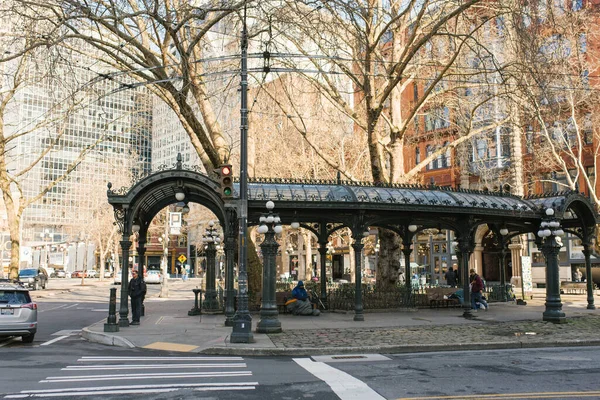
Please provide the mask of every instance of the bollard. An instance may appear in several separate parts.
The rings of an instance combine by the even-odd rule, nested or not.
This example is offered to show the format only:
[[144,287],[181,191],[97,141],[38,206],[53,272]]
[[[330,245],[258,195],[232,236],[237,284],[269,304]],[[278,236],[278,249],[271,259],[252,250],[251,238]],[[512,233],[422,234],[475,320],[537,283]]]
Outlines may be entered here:
[[116,288],[110,288],[109,312],[108,318],[107,319],[107,323],[104,324],[104,332],[119,332],[119,325],[117,324],[116,311]]
[[201,298],[201,295],[202,289],[200,289],[196,288],[191,290],[194,292],[195,298],[195,303],[194,308],[191,309],[188,313],[189,316],[201,315],[201,302],[199,302],[199,294]]

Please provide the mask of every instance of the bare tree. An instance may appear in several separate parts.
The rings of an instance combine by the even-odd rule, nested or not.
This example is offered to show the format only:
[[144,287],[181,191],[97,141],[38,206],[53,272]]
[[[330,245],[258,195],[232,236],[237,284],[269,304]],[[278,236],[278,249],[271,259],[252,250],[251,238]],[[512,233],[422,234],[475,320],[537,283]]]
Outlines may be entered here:
[[[203,3],[200,7],[186,0],[145,2],[126,0],[117,2],[66,0],[50,0],[37,3],[39,7],[53,13],[67,32],[65,36],[74,42],[86,43],[86,47],[79,45],[74,49],[122,73],[104,75],[109,79],[121,82],[123,91],[139,85],[145,85],[174,110],[207,172],[212,173],[214,168],[230,157],[231,141],[225,136],[213,104],[213,94],[209,92],[207,83],[214,79],[211,75],[221,73],[220,67],[222,60],[216,59],[211,63],[208,58],[223,45],[223,35],[227,35],[227,19],[240,9],[243,2],[222,3],[218,2]],[[129,83],[123,80],[124,75],[135,79],[138,83]]]
[[[520,77],[518,84],[519,91],[513,98],[519,109],[524,124],[525,170],[528,177],[527,188],[530,194],[540,190],[547,191],[574,190],[582,184],[586,187],[592,201],[599,207],[600,199],[597,194],[596,185],[600,133],[597,128],[600,119],[594,111],[599,99],[598,82],[596,78],[600,59],[596,50],[588,47],[587,42],[594,43],[600,38],[596,25],[597,20],[593,10],[586,8],[580,10],[566,9],[557,3],[550,5],[540,5],[537,10],[530,10],[531,15],[521,13],[514,45],[519,47],[519,62],[514,64],[514,75]],[[535,27],[543,26],[545,31],[535,34],[540,30]]]
[[[0,11],[5,18],[4,31],[0,39],[0,68],[2,72],[2,84],[0,88],[0,188],[7,217],[7,224],[11,239],[10,278],[18,277],[20,249],[20,233],[23,214],[28,207],[41,199],[54,188],[66,180],[68,176],[94,147],[106,138],[102,137],[77,151],[69,164],[58,174],[45,178],[36,193],[24,193],[24,184],[38,174],[42,164],[67,137],[66,126],[68,119],[73,113],[85,106],[83,89],[72,81],[62,79],[62,75],[72,67],[64,58],[63,50],[57,44],[61,38],[55,26],[42,15],[37,14],[25,3],[5,0]],[[27,94],[29,90],[43,91],[46,96],[45,104],[33,104]],[[24,142],[39,143],[40,153],[21,153]]]
[[[365,172],[375,183],[400,183],[418,181],[420,172],[430,163],[464,145],[474,138],[500,127],[508,121],[501,117],[490,120],[481,118],[491,100],[503,94],[501,85],[492,72],[501,67],[483,36],[498,14],[504,12],[503,7],[473,0],[464,2],[445,1],[397,2],[388,3],[373,1],[284,2],[280,7],[265,8],[269,18],[264,22],[268,29],[271,71],[290,71],[310,83],[321,96],[328,101],[353,124],[354,139],[368,151],[368,167]],[[383,229],[380,233],[381,243],[377,283],[384,287],[395,283],[398,273],[401,246],[398,237]],[[415,135],[424,132],[435,148],[415,164],[414,157],[404,158],[412,152]],[[318,153],[329,167],[352,179],[360,175],[350,169],[332,154],[322,151]],[[283,114],[301,120],[304,107],[279,101]],[[304,133],[305,126],[297,128],[310,147],[322,149],[316,138]],[[485,66],[468,70],[473,59],[485,60]],[[467,98],[466,90],[479,93]]]

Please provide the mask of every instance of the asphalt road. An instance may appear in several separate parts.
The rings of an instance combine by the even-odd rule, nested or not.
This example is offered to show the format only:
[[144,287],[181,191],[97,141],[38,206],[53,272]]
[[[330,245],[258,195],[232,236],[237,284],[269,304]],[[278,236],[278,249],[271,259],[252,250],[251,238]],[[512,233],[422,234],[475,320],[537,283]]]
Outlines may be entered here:
[[[278,400],[283,399],[374,399],[561,399],[600,398],[600,348],[593,347],[425,353],[419,354],[322,356],[294,358],[290,357],[214,357],[183,353],[109,347],[85,341],[78,333],[81,328],[106,317],[105,289],[95,293],[73,291],[48,291],[35,294],[39,305],[39,332],[33,344],[24,344],[18,339],[0,341],[0,398],[52,397],[62,399],[186,399],[190,398]],[[465,327],[448,333],[449,342],[456,335]],[[170,301],[163,301],[160,306],[169,307]]]

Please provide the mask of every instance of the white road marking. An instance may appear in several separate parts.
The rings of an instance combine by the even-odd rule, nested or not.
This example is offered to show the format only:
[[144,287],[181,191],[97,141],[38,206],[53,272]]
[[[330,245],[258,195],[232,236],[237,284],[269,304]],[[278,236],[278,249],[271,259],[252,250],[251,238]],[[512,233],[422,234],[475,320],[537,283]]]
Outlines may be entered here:
[[69,309],[75,307],[79,305],[79,303],[75,303],[77,304],[73,304],[65,307],[64,309]]
[[17,340],[16,336],[11,338],[9,338],[2,342],[0,342],[0,348],[8,345]]
[[82,391],[69,393],[67,394],[62,392],[50,393],[37,394],[23,395],[9,395],[4,398],[15,398],[38,397],[65,397],[66,395],[71,396],[87,396],[105,394],[134,394],[157,393],[162,393],[176,391],[179,389],[158,389],[136,390],[129,390],[123,389],[116,391],[98,391],[90,392]]
[[[162,389],[195,388],[202,388],[206,387],[211,388],[217,386],[222,387],[253,386],[257,386],[259,382],[230,382],[228,383],[167,383],[163,385],[133,385],[111,386],[98,386],[86,387],[85,390],[89,391],[110,390],[133,389]],[[59,391],[67,393],[68,392],[76,392],[82,390],[82,388],[66,388],[62,389],[49,389],[27,390],[21,390],[20,394],[55,393]]]
[[67,304],[62,304],[55,307],[41,310],[39,309],[38,308],[38,313],[43,312],[51,311],[63,308],[67,306]]
[[40,345],[40,346],[44,346],[52,344],[61,340],[69,337],[69,335],[64,335],[66,336],[61,336],[48,341],[41,344]]
[[130,380],[135,378],[136,380],[145,379],[160,379],[183,378],[229,377],[238,376],[252,376],[252,371],[232,371],[230,372],[205,372],[183,373],[168,373],[146,374],[122,374],[100,375],[71,376],[69,377],[48,377],[44,380],[41,380],[40,383],[69,382],[94,381],[111,380]]
[[363,382],[346,373],[321,362],[314,362],[307,358],[293,358],[295,362],[309,372],[329,385],[336,395],[342,400],[381,400],[385,399]]
[[59,336],[76,334],[81,332],[80,328],[79,330],[60,330],[50,335],[52,336]]
[[76,361],[82,362],[93,361],[121,361],[125,360],[130,361],[198,361],[240,361],[244,359],[241,357],[213,357],[209,356],[189,357],[136,357],[132,356],[130,357],[124,356],[120,357],[100,356],[84,356]]
[[167,369],[190,368],[246,368],[246,363],[219,363],[217,364],[153,364],[149,365],[143,364],[132,364],[110,365],[87,365],[89,366],[82,365],[68,366],[60,370],[64,371],[91,370],[102,370],[125,369]]

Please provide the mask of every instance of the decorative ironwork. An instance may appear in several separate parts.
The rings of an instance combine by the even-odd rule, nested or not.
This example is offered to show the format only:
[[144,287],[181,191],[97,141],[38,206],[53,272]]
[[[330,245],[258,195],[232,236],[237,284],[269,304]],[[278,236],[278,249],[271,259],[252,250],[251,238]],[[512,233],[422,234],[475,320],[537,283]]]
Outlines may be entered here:
[[127,194],[135,185],[144,180],[154,175],[156,175],[166,171],[177,170],[194,172],[204,176],[210,179],[210,177],[203,171],[202,166],[196,165],[191,165],[172,163],[174,164],[164,164],[160,165],[153,170],[142,174],[134,173],[131,182],[130,186],[123,186],[117,189],[112,190],[110,187],[108,191],[108,195],[117,195],[122,196]]
[[124,233],[124,227],[125,217],[126,213],[124,209],[119,207],[114,207],[113,210],[114,213],[115,223],[118,227],[119,233],[122,234]]

